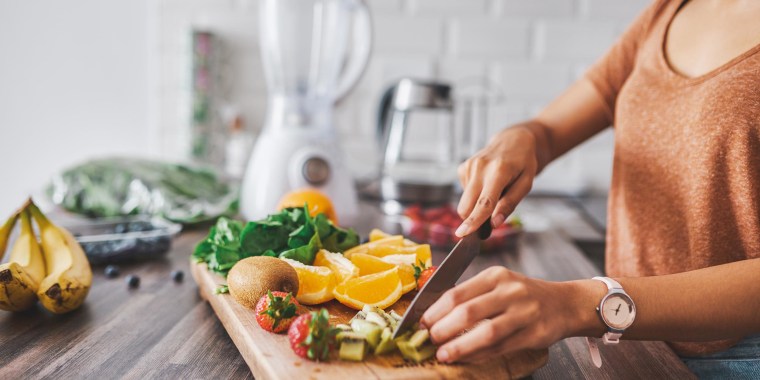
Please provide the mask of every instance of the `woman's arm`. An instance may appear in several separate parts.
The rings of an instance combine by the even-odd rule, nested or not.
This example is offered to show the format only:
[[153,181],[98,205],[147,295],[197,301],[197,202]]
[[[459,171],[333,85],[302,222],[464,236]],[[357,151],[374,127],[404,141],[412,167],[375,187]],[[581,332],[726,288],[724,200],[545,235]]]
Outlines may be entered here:
[[[595,280],[582,280],[566,282],[550,282],[529,278],[500,267],[493,267],[448,291],[423,315],[421,323],[429,328],[433,341],[443,345],[439,348],[437,356],[440,361],[474,361],[527,348],[544,348],[563,338],[574,336],[602,336],[606,329],[595,310],[607,290],[604,284]],[[678,274],[650,277],[617,279],[636,304],[637,314],[633,324],[623,335],[624,339],[686,341],[706,341],[720,339],[737,338],[760,332],[760,259],[751,259]],[[460,335],[465,329],[472,329],[467,333]]]
[[487,146],[460,166],[458,172],[464,191],[458,207],[458,212],[465,220],[456,235],[463,236],[480,226],[490,215],[494,226],[500,225],[513,210],[517,204],[530,190],[534,177],[550,162],[610,125],[611,123],[609,112],[601,97],[588,79],[584,77],[578,81],[548,106],[534,119],[503,130],[493,138]]

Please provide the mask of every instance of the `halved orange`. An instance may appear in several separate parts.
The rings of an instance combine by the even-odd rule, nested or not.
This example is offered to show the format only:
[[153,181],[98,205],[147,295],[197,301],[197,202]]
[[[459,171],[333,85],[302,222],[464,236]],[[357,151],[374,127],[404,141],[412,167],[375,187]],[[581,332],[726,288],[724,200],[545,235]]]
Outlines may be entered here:
[[359,275],[364,276],[389,270],[397,266],[402,285],[402,293],[405,294],[412,290],[416,289],[416,280],[414,276],[414,268],[410,265],[396,265],[374,256],[361,253],[357,253],[350,258],[352,262],[359,270]]
[[333,293],[335,286],[335,279],[332,270],[327,267],[306,265],[298,261],[287,259],[282,259],[292,266],[296,271],[299,281],[299,289],[296,298],[300,303],[307,305],[312,305],[326,302],[334,298]]
[[313,217],[320,213],[324,213],[333,223],[338,224],[336,212],[330,198],[318,190],[310,188],[303,188],[285,194],[280,200],[277,206],[278,210],[294,207],[301,208],[306,204],[309,210],[309,214]]
[[330,268],[332,271],[338,284],[343,282],[351,278],[359,276],[359,269],[348,259],[340,253],[335,253],[322,249],[317,254],[313,263],[314,266],[318,266]]
[[357,310],[361,310],[365,305],[369,305],[381,308],[386,308],[392,305],[399,300],[403,293],[402,290],[403,286],[400,278],[398,268],[395,266],[389,270],[351,279],[335,287],[333,291],[335,297],[340,303]]

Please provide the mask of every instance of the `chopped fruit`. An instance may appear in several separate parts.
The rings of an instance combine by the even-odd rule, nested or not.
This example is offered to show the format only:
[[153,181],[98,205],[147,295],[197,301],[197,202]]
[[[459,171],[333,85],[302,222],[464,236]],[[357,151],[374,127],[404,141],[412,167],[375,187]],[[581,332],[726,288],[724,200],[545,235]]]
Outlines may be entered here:
[[379,344],[383,327],[380,326],[368,320],[355,319],[351,323],[351,327],[354,332],[360,334],[369,344],[373,348]]
[[427,330],[423,329],[424,330],[418,330],[413,333],[408,332],[396,339],[396,343],[404,358],[418,363],[426,360],[434,356],[437,349],[429,340],[429,334]]
[[378,229],[372,229],[370,232],[369,237],[369,241],[372,242],[385,238],[392,236],[392,235]]
[[374,351],[374,355],[380,355],[388,353],[394,351],[397,347],[396,343],[392,338],[392,331],[389,327],[382,330],[382,331],[379,343],[375,346]]
[[317,254],[313,264],[317,266],[327,267],[331,269],[335,277],[337,283],[342,283],[351,278],[359,276],[359,269],[348,259],[339,253],[335,253],[322,249]]
[[256,305],[255,309],[257,322],[264,330],[276,333],[284,332],[289,328],[292,321],[296,318],[298,309],[300,305],[296,300],[292,298],[292,294],[279,291],[272,292],[270,290],[266,295],[261,298]]
[[344,254],[348,259],[355,253],[371,253],[371,251],[376,249],[379,247],[389,246],[390,247],[400,247],[404,246],[404,239],[402,235],[395,235],[384,238],[357,246],[347,250]]
[[305,203],[308,207],[309,213],[311,216],[315,216],[320,213],[324,213],[333,223],[337,224],[338,222],[335,210],[331,201],[325,194],[317,190],[308,188],[306,189],[296,190],[286,194],[279,202],[277,209],[282,210],[286,208],[297,208],[304,207]]
[[415,331],[407,342],[413,347],[417,348],[421,347],[430,337],[428,330],[424,329]]
[[414,271],[412,265],[396,265],[385,260],[374,256],[362,253],[357,253],[351,257],[351,261],[359,268],[359,275],[363,276],[388,270],[398,266],[400,276],[402,283],[402,292],[405,294],[417,288],[416,278],[414,276]]
[[380,246],[369,249],[366,253],[379,257],[384,257],[392,255],[416,254],[416,262],[422,261],[426,265],[432,265],[432,257],[430,245],[426,244],[422,244],[410,247],[408,246]]
[[312,305],[326,302],[333,299],[333,290],[335,286],[335,281],[333,273],[331,269],[326,267],[306,265],[294,260],[288,259],[282,259],[294,268],[298,277],[299,289],[296,298],[300,303],[307,305]]
[[394,267],[386,271],[381,272],[351,279],[342,284],[336,286],[333,292],[336,299],[343,304],[360,311],[365,305],[370,305],[382,308],[388,307],[395,303],[402,295],[402,284],[399,274],[398,268]]
[[402,355],[405,359],[413,361],[419,363],[429,359],[433,357],[437,351],[437,347],[432,345],[427,345],[420,348],[416,348],[411,346],[408,342],[400,341],[397,342],[397,346],[400,351]]
[[[422,289],[427,282],[434,273],[437,268],[437,266],[430,266],[420,271],[418,276],[416,276],[417,278],[417,287],[418,289]],[[415,273],[419,268],[420,267],[415,267]]]
[[359,270],[359,275],[364,276],[388,270],[396,266],[396,265],[387,262],[377,257],[363,253],[357,253],[350,258],[350,260]]
[[292,323],[288,331],[288,336],[291,347],[298,356],[304,358],[317,361],[324,361],[329,359],[330,351],[336,346],[336,335],[341,331],[329,324],[329,315],[326,309],[322,308],[319,312],[311,312],[297,317]]
[[417,262],[417,255],[413,253],[411,254],[393,254],[381,257],[382,260],[389,263],[399,265],[407,265],[411,266]]
[[368,350],[367,343],[363,335],[355,332],[345,332],[341,334],[341,343],[339,353],[340,360],[355,361],[363,361]]

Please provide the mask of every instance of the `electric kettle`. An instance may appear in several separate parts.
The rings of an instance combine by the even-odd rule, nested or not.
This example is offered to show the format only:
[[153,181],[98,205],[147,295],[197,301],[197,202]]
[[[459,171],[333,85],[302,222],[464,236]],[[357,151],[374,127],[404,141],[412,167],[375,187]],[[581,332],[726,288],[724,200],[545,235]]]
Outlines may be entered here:
[[431,205],[449,202],[453,194],[456,177],[457,160],[453,114],[452,87],[447,83],[404,78],[387,89],[381,98],[378,111],[377,135],[381,145],[382,158],[381,162],[379,191],[382,199],[406,203],[420,203],[426,205]]

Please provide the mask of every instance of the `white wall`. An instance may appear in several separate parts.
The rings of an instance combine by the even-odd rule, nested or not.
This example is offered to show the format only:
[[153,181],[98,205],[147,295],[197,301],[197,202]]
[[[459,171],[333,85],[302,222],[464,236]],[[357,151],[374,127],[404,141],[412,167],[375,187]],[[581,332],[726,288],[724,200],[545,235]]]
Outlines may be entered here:
[[[375,42],[373,57],[366,73],[354,93],[340,104],[336,120],[355,173],[361,175],[376,168],[370,148],[374,148],[375,108],[381,92],[392,80],[404,75],[442,79],[456,83],[472,77],[500,86],[507,100],[490,112],[489,133],[493,133],[507,125],[530,117],[573,81],[611,45],[626,26],[647,4],[649,0],[368,0],[374,18]],[[232,85],[227,92],[228,100],[241,108],[249,126],[256,131],[262,126],[266,104],[266,90],[258,57],[257,0],[162,0],[159,11],[160,34],[161,112],[162,144],[166,152],[181,153],[188,112],[187,93],[188,34],[193,26],[213,31],[232,49],[223,57],[226,63],[222,73]],[[612,132],[608,130],[548,168],[541,177],[537,187],[551,190],[586,187],[602,191],[607,190],[611,170]]]
[[[21,202],[26,195],[40,189],[50,175],[71,164],[90,157],[111,154],[141,154],[181,160],[187,135],[188,37],[191,25],[200,26],[218,33],[231,49],[225,59],[224,75],[230,79],[229,100],[239,106],[254,131],[261,127],[267,98],[258,53],[257,0],[0,0],[0,212],[2,216]],[[455,81],[474,76],[501,86],[507,101],[491,112],[490,132],[534,114],[596,59],[645,5],[647,0],[369,0],[376,28],[376,48],[369,68],[353,95],[338,108],[337,122],[349,155],[357,157],[352,168],[359,174],[376,167],[368,153],[374,146],[375,108],[381,89],[400,75],[414,75]],[[542,182],[562,186],[575,183],[605,190],[609,179],[612,138],[609,132],[573,152],[545,172]]]
[[52,174],[71,164],[93,156],[120,154],[155,154],[159,151],[158,140],[151,126],[151,104],[155,104],[156,92],[149,88],[152,19],[151,0],[0,0],[0,215],[6,215],[21,203],[27,195],[39,190]]

